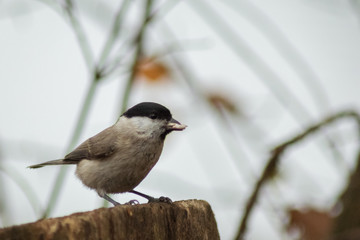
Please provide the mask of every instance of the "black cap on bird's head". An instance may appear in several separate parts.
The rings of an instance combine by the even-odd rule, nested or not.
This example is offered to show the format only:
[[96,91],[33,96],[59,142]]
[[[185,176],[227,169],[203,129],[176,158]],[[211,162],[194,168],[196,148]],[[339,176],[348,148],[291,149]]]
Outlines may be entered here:
[[160,104],[152,102],[142,102],[132,107],[122,114],[122,116],[124,116],[128,118],[137,117],[147,117],[154,120],[156,119],[161,120],[166,120],[168,123],[166,128],[167,132],[168,133],[172,131],[180,131],[186,128],[187,126],[182,124],[176,120],[172,118],[172,115],[169,109]]
[[135,117],[150,117],[148,118],[156,119],[171,120],[172,116],[170,111],[165,107],[159,104],[152,102],[142,102],[132,107],[122,114],[124,116],[128,118]]

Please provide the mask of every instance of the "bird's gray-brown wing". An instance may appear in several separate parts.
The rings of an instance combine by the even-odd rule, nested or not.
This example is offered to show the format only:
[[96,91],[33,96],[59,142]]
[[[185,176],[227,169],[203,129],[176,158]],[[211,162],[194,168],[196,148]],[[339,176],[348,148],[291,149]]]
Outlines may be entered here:
[[90,138],[81,144],[75,149],[71,152],[65,156],[64,161],[79,161],[83,159],[94,160],[101,160],[106,158],[113,154],[117,150],[115,142],[116,142],[117,138],[116,130],[111,127],[109,127],[96,135]]

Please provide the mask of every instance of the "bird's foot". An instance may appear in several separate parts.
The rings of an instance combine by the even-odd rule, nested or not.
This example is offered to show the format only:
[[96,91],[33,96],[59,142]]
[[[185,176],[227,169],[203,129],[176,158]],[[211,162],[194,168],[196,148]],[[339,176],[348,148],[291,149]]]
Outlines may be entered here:
[[130,201],[125,203],[125,205],[136,205],[140,204],[138,200],[134,199],[135,200],[130,200]]
[[158,198],[150,198],[148,199],[148,203],[151,203],[158,202],[171,204],[172,202],[172,200],[171,199],[167,197],[162,196]]
[[138,195],[147,199],[148,199],[148,203],[152,203],[157,202],[167,203],[171,204],[172,202],[172,200],[170,198],[162,196],[159,198],[155,198],[153,197],[142,193],[134,190],[130,190],[132,191],[128,191],[130,192]]

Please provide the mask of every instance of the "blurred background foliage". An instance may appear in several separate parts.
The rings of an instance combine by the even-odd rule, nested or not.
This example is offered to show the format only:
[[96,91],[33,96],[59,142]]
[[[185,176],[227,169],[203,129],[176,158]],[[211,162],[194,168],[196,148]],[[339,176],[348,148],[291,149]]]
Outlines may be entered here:
[[[272,1],[227,0],[223,1],[133,0],[111,1],[81,0],[2,0],[0,4],[0,27],[2,34],[0,41],[0,92],[2,116],[0,121],[0,227],[37,220],[41,217],[59,216],[78,211],[91,210],[104,204],[95,193],[84,188],[67,167],[33,171],[26,169],[28,165],[61,157],[82,141],[113,123],[125,109],[141,101],[155,101],[167,106],[178,120],[190,126],[187,130],[169,138],[160,161],[138,188],[153,195],[166,195],[175,200],[191,198],[206,199],[213,207],[222,239],[324,239],[344,233],[347,229],[336,224],[352,205],[345,199],[357,199],[349,189],[354,187],[349,179],[358,163],[359,122],[357,113],[360,66],[359,24],[360,4],[358,0]],[[118,196],[123,202],[134,197],[123,194]],[[351,227],[356,230],[359,224]]]

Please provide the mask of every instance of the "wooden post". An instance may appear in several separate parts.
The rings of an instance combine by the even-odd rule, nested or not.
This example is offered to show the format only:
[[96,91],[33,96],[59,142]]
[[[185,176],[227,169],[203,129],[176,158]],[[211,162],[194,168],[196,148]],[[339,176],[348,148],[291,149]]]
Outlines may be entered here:
[[176,202],[172,204],[162,203],[156,203],[133,205],[122,205],[115,207],[98,209],[88,212],[77,213],[64,217],[45,219],[32,223],[9,227],[0,230],[0,239],[5,240],[36,240],[40,239],[44,240],[83,239],[96,240],[109,239],[113,240],[144,239],[211,239],[220,239],[214,215],[209,204],[201,200],[189,200]]
[[332,239],[336,240],[345,239],[360,239],[360,150],[357,159],[357,165],[354,170],[344,191],[340,197],[338,204],[341,208],[341,212],[334,220],[332,232]]

